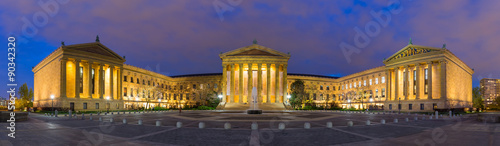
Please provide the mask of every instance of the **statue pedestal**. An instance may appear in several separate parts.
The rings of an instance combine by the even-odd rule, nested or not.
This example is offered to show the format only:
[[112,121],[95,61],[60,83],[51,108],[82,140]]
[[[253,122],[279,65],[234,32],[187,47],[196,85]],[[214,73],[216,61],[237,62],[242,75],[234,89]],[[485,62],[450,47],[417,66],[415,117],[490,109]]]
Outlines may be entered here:
[[247,114],[262,114],[262,110],[247,110]]

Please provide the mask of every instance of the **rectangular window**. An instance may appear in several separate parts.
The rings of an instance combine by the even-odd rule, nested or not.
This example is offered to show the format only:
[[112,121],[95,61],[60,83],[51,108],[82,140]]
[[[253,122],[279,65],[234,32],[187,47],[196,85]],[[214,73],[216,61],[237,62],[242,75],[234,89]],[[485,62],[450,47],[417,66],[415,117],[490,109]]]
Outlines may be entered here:
[[87,103],[83,103],[83,109],[87,109]]
[[354,88],[358,87],[356,85],[356,81],[354,84]]
[[385,77],[382,77],[381,82],[381,83],[385,83]]
[[133,77],[130,77],[130,82],[133,83],[134,83]]
[[124,96],[127,96],[127,89],[128,88],[124,87],[124,92],[123,90]]
[[124,76],[124,82],[127,82],[127,76]]
[[217,89],[217,84],[214,84],[214,89]]
[[330,90],[329,85],[328,87],[327,85],[326,90]]
[[420,110],[424,110],[424,104],[420,104]]
[[376,89],[375,98],[378,98],[378,89]]
[[412,104],[409,104],[408,107],[409,110],[412,110]]
[[320,86],[320,90],[323,90],[323,86],[321,84]]
[[382,97],[385,97],[385,88],[382,88]]
[[366,80],[364,80],[363,86],[366,86]]
[[95,109],[99,109],[99,103],[96,103],[95,105]]
[[389,110],[392,110],[392,104],[389,104]]
[[96,83],[95,78],[95,69],[92,69],[92,84],[91,82],[92,86],[92,90],[91,88],[92,92],[93,95],[95,91],[95,81]]
[[136,84],[140,84],[140,82],[139,78],[137,78],[136,83]]
[[372,79],[369,79],[369,84],[371,87],[372,83]]
[[133,92],[134,91],[133,88],[130,88],[131,93],[130,94],[131,97],[134,97]]
[[380,83],[378,82],[378,78],[375,78],[375,84],[376,84]]
[[433,103],[433,110],[437,109],[438,108],[436,103]]
[[80,82],[79,85],[80,83],[80,88],[79,86],[80,90],[79,88],[80,91],[78,92],[83,93],[83,67],[80,67],[80,80],[79,78]]
[[425,69],[425,78],[424,85],[425,83],[424,93],[427,94],[428,94],[428,69]]
[[193,89],[196,89],[196,84],[193,84]]

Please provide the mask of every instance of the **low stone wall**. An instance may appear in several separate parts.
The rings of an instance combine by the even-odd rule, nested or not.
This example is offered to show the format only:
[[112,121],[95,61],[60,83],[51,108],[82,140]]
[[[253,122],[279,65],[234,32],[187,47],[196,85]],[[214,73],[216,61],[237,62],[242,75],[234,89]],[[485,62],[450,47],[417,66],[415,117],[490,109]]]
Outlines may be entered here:
[[491,113],[480,113],[478,114],[478,118],[477,120],[482,122],[491,123],[500,123],[500,112],[493,112]]
[[[14,112],[15,114],[15,120],[16,122],[25,121],[28,119],[28,113],[26,112]],[[12,112],[8,111],[0,111],[0,122],[5,123],[7,123],[7,119],[8,120],[11,118],[10,113]]]

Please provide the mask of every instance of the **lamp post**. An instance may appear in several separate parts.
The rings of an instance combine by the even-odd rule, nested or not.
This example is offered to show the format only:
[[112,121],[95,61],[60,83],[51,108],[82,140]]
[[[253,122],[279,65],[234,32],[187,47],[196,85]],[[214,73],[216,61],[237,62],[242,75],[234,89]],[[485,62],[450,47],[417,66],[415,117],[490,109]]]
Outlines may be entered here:
[[[158,99],[159,104],[159,108],[161,108],[161,99]],[[158,110],[159,110],[159,109],[158,108]]]
[[106,97],[107,101],[107,106],[106,104],[107,108],[107,113],[109,113],[109,107],[110,109],[109,101],[110,97],[108,96]]
[[52,95],[50,97],[52,101],[52,113],[54,113],[54,110],[53,101],[55,97],[56,96]]

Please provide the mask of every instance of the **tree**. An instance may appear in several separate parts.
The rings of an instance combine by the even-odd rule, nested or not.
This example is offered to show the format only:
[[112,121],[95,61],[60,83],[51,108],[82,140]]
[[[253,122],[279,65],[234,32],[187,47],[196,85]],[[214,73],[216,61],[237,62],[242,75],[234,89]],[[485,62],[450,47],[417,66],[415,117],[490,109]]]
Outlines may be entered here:
[[356,89],[356,93],[358,96],[358,98],[356,100],[357,102],[361,102],[361,108],[363,111],[364,107],[363,105],[364,103],[364,97],[365,99],[366,95],[369,95],[365,92],[367,92],[366,87],[367,86],[363,86],[359,85],[361,86]]
[[484,101],[481,94],[483,89],[479,87],[475,87],[472,89],[473,99],[473,107],[477,109],[478,112],[479,110],[480,109],[484,109]]
[[295,109],[298,105],[302,105],[305,100],[305,95],[307,94],[305,91],[305,86],[303,81],[299,79],[297,80],[295,80],[291,85],[291,98],[289,99],[290,101],[290,105]]
[[213,95],[216,95],[217,92],[212,88],[208,86],[203,87],[205,86],[199,85],[201,86],[193,91],[199,98],[199,100],[202,104],[204,107],[206,104],[206,103],[210,102],[211,98],[213,98]]
[[183,94],[188,93],[191,91],[188,86],[188,84],[183,83],[179,83],[173,87],[170,91],[170,93],[174,94],[174,95],[178,108],[181,108],[181,104],[182,104],[181,100],[181,96],[179,95]]
[[28,109],[32,104],[31,100],[32,101],[34,94],[32,89],[29,89],[26,83],[25,83],[19,88],[18,95],[19,93],[19,98],[20,99],[16,100],[16,108],[22,110],[27,107]]
[[[314,102],[315,93],[317,93],[318,87],[318,86],[314,84],[310,84],[312,85],[305,86],[305,91],[307,94],[309,98],[306,98],[304,102],[304,103],[309,104],[315,103]],[[312,93],[313,97],[309,97],[309,95],[311,95]]]

